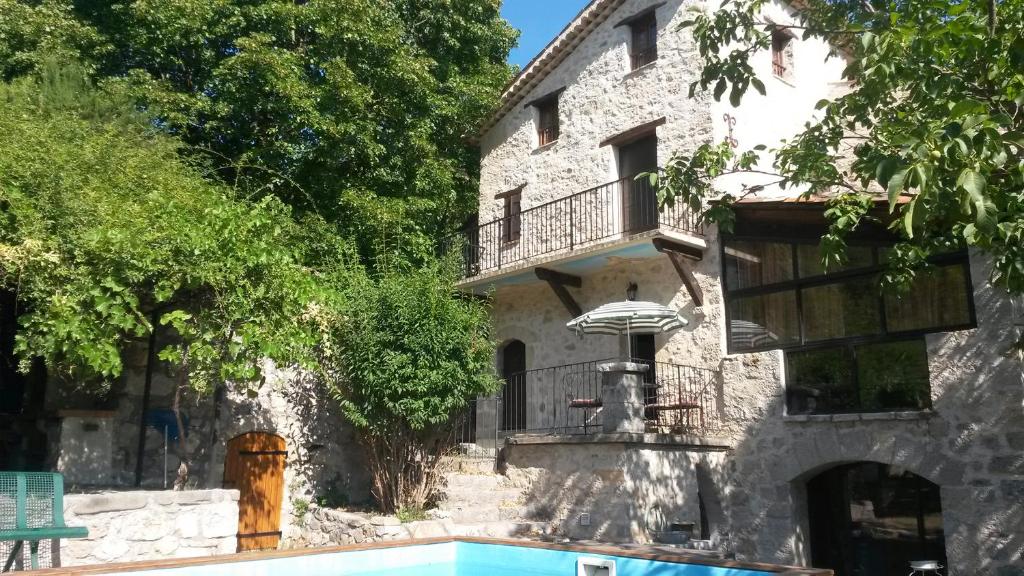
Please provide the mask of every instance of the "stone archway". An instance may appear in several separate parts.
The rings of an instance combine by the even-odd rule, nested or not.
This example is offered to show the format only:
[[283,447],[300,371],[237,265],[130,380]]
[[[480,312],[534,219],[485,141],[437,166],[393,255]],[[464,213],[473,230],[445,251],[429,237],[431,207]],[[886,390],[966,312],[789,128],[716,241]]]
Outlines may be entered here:
[[811,563],[812,567],[833,569],[837,576],[902,576],[908,572],[910,561],[934,560],[942,565],[946,564],[942,511],[939,486],[904,468],[873,462],[857,462],[832,467],[809,478],[806,484]]
[[[750,462],[760,466],[761,479],[750,492],[755,503],[748,515],[764,511],[771,522],[749,530],[730,517],[730,530],[739,549],[747,558],[777,558],[785,562],[808,566],[812,563],[807,484],[810,479],[834,467],[861,462],[871,462],[905,469],[938,486],[944,517],[959,518],[969,515],[972,504],[959,496],[964,493],[965,463],[952,455],[936,450],[928,419],[915,422],[873,422],[869,425],[850,424],[842,427],[828,424],[809,424],[796,429],[786,438],[785,449],[772,453],[772,458],[755,458]],[[945,527],[946,547],[950,554],[949,563],[959,569],[973,561],[973,556],[961,544],[971,535],[953,525]],[[745,516],[743,522],[753,522]],[[960,573],[951,569],[950,574]]]

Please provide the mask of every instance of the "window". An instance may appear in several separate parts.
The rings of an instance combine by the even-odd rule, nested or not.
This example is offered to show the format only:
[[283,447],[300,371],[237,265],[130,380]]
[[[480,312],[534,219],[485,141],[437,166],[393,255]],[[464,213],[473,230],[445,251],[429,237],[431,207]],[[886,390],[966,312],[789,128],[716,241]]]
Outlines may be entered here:
[[657,60],[657,23],[654,10],[652,10],[630,22],[631,43],[630,50],[631,70],[635,70]]
[[772,31],[771,44],[772,70],[773,74],[781,78],[788,80],[792,78],[793,68],[793,36],[785,29],[778,28]]
[[788,414],[799,414],[920,410],[930,406],[929,372],[924,333],[971,328],[974,323],[973,301],[966,253],[958,252],[934,256],[929,269],[921,271],[907,295],[882,294],[879,285],[888,248],[872,246],[849,246],[845,265],[825,271],[817,243],[766,238],[755,239],[727,238],[722,246],[729,352],[786,349],[786,397]]
[[543,146],[555,142],[559,137],[559,117],[558,96],[556,95],[534,103],[538,114],[538,145]]
[[727,238],[723,247],[723,271],[729,320],[729,349],[732,353],[783,348],[792,348],[854,339],[867,340],[900,337],[972,327],[974,322],[973,305],[966,253],[960,252],[941,255],[931,259],[932,267],[920,272],[908,294],[901,296],[880,293],[879,285],[886,249],[872,246],[849,246],[847,264],[825,273],[817,245],[810,242],[792,242],[784,240]]
[[501,224],[501,234],[503,242],[508,243],[518,241],[521,235],[521,195],[522,187],[510,191],[505,193],[501,196],[503,200],[503,214]]
[[929,373],[924,337],[912,339],[791,351],[786,354],[787,368],[786,400],[788,414],[812,414],[920,410],[930,407]]

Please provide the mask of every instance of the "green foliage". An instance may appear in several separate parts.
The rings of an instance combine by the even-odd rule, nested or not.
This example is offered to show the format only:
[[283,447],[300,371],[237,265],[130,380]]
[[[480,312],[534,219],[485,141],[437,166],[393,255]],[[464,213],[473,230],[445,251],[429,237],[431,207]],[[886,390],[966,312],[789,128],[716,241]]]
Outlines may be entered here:
[[334,280],[339,297],[320,318],[324,333],[321,345],[321,365],[332,392],[355,427],[367,453],[375,497],[385,512],[422,508],[436,495],[443,460],[452,444],[456,416],[477,396],[494,392],[499,385],[493,366],[495,346],[491,339],[487,308],[474,300],[456,297],[454,263],[432,263],[417,269],[385,268],[371,275],[355,267]]
[[426,513],[422,508],[401,508],[396,513],[396,517],[400,522],[405,523],[420,521],[428,519]]
[[[180,370],[176,407],[184,381],[201,392],[223,382],[254,382],[264,359],[320,369],[370,449],[383,486],[414,486],[378,496],[387,508],[422,507],[436,480],[439,429],[473,396],[496,388],[485,308],[454,297],[453,274],[432,260],[436,237],[477,207],[477,153],[468,138],[495,103],[512,70],[505,61],[516,34],[499,16],[499,0],[196,0],[142,1],[0,0],[0,75],[0,95],[0,282],[19,299],[18,352],[24,361],[38,355],[79,382],[93,374],[108,380],[120,373],[123,345],[151,333],[153,318],[172,327],[178,339],[159,353]],[[71,74],[46,63],[80,61],[83,68]],[[82,79],[84,69],[101,89],[93,89]],[[386,272],[368,274],[359,261]]]
[[372,275],[354,268],[340,283],[341,298],[336,308],[342,319],[325,321],[323,365],[334,376],[335,394],[348,418],[367,435],[387,435],[398,429],[431,434],[431,428],[445,423],[472,398],[495,390],[498,385],[493,366],[495,347],[490,338],[487,308],[472,300],[456,297],[454,268],[440,262],[415,269],[388,269]]
[[7,80],[39,69],[45,62],[56,59],[62,61],[80,60],[87,54],[99,57],[109,54],[110,47],[100,33],[76,17],[70,2],[55,0],[44,0],[37,2],[25,2],[17,0],[0,0],[0,80]]
[[292,500],[293,514],[298,524],[300,525],[304,524],[304,520],[310,509],[312,503],[308,500],[303,498],[296,498]]
[[415,260],[429,254],[429,240],[476,208],[477,155],[468,141],[510,77],[505,59],[517,35],[500,16],[498,0],[316,0],[284,3],[278,0],[58,1],[0,0],[0,15],[10,11],[18,17],[0,21],[0,58],[12,53],[8,74],[29,68],[38,53],[58,49],[84,58],[104,83],[123,85],[143,108],[157,115],[163,128],[180,137],[206,158],[219,177],[249,196],[275,195],[300,211],[317,213],[339,226],[344,236],[357,240],[365,256],[373,258],[378,247]]
[[[1024,289],[1024,0],[1007,0],[989,3],[930,0],[908,3],[812,0],[801,4],[797,29],[806,38],[821,38],[843,49],[850,61],[843,75],[854,82],[848,95],[819,103],[819,118],[795,137],[771,150],[778,185],[807,194],[834,195],[827,214],[833,226],[823,242],[826,265],[841,261],[845,237],[867,216],[867,208],[875,197],[886,196],[893,215],[892,228],[902,239],[885,280],[893,287],[905,286],[930,254],[964,244],[980,248],[994,259],[993,281],[1016,294]],[[748,61],[754,52],[768,48],[774,24],[759,17],[765,0],[738,0],[711,14],[698,14],[684,25],[692,31],[706,65],[692,89],[712,90],[718,100],[728,91],[734,106],[750,87],[764,91]],[[726,173],[752,172],[764,148],[738,155],[726,147],[707,143],[692,154],[676,154],[668,167],[662,193],[669,202],[678,199],[705,210],[705,217],[729,227],[731,196],[706,209],[714,195],[713,178]]]
[[179,338],[160,352],[163,358],[185,366],[193,389],[203,390],[223,381],[246,382],[259,378],[259,365],[266,357],[282,362],[307,362],[315,333],[303,318],[317,289],[312,277],[298,262],[298,254],[290,246],[300,233],[286,206],[271,196],[252,203],[235,197],[231,190],[206,180],[201,170],[180,160],[177,141],[160,133],[122,97],[92,89],[79,69],[45,66],[40,79],[26,78],[0,86],[0,269],[2,288],[16,291],[21,310],[16,349],[25,364],[34,356],[42,356],[52,370],[61,370],[79,380],[95,374],[107,380],[121,373],[121,352],[127,341],[144,338],[152,329],[151,316],[174,328]]

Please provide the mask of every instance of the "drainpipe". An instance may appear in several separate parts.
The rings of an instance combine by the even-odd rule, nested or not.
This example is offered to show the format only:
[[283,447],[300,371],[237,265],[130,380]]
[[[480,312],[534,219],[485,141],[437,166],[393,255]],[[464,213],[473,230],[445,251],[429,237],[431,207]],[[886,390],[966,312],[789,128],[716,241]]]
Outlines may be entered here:
[[155,310],[151,315],[151,331],[148,341],[147,358],[145,370],[144,388],[142,401],[136,459],[134,486],[141,487],[143,469],[143,454],[145,450],[146,438],[146,415],[148,411],[150,402],[153,373],[155,362],[157,320],[157,314]]

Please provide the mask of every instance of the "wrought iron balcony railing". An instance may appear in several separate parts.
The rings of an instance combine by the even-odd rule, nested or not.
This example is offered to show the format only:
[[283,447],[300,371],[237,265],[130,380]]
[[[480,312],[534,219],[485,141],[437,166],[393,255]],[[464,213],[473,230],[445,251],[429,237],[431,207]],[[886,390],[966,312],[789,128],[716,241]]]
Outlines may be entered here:
[[[596,367],[607,359],[532,370],[506,376],[501,391],[495,396],[477,399],[457,426],[457,438],[459,443],[475,443],[479,437],[496,440],[515,434],[546,434],[589,435],[602,433],[602,415],[601,374]],[[669,434],[712,435],[721,430],[719,372],[709,369],[663,362],[633,359],[650,367],[643,379],[644,418],[648,432]]]
[[665,229],[703,235],[703,230],[696,215],[680,203],[659,209],[656,192],[646,178],[627,177],[503,217],[463,231],[445,239],[441,247],[442,254],[459,251],[463,266],[463,277],[467,278],[517,265],[532,258],[581,249],[659,229]]

